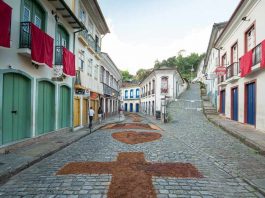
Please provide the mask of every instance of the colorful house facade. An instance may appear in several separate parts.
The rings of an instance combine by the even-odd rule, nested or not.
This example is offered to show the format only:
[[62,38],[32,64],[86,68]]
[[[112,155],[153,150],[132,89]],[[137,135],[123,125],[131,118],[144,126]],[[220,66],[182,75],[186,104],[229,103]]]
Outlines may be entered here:
[[[75,65],[73,52],[74,50],[74,32],[83,28],[83,26],[75,16],[68,4],[63,1],[46,1],[24,0],[13,1],[11,0],[0,1],[0,7],[7,6],[6,12],[13,12],[3,20],[10,21],[8,30],[10,36],[6,41],[7,45],[0,44],[0,102],[1,106],[0,111],[0,145],[5,145],[20,141],[25,139],[39,136],[53,131],[70,130],[73,125],[72,120],[73,76],[75,76]],[[1,35],[5,33],[1,32]]]
[[223,31],[215,43],[215,48],[219,49],[220,59],[219,64],[226,67],[226,75],[220,76],[218,78],[218,89],[217,108],[219,112],[228,118],[239,122],[251,125],[261,130],[265,131],[265,106],[264,102],[265,76],[265,32],[264,19],[265,1],[253,1],[241,0],[238,6],[229,20]]

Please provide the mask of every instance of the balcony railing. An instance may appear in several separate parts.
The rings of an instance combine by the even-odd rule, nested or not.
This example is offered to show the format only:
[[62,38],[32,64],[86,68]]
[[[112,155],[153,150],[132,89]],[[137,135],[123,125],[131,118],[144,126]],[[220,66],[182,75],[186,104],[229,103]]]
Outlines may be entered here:
[[[119,96],[119,92],[111,87],[104,83],[103,84],[103,91],[105,95],[113,96],[118,97]],[[125,99],[128,99],[128,96],[125,95]]]
[[226,75],[226,79],[228,79],[238,75],[239,73],[239,66],[238,62],[236,62],[232,64],[227,67]]
[[62,65],[63,57],[63,46],[55,46],[55,65]]
[[31,49],[31,22],[21,22],[20,25],[20,39],[19,48],[27,48]]
[[261,44],[257,45],[253,50],[253,66],[254,66],[259,63],[261,62]]

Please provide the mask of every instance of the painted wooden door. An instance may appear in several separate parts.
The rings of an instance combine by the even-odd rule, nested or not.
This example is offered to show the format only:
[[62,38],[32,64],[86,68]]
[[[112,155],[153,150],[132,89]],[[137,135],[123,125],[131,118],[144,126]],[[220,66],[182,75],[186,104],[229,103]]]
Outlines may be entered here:
[[128,105],[129,104],[125,103],[125,112],[129,111],[128,110]]
[[225,114],[225,94],[226,96],[225,91],[224,89],[222,92],[221,90],[220,97],[220,104],[221,104],[220,108],[220,112],[223,114]]
[[55,86],[51,83],[47,81],[41,81],[38,83],[37,112],[36,118],[37,122],[37,134],[42,134],[53,131],[55,128]]
[[30,137],[30,133],[31,127],[30,128],[31,120],[31,84],[29,79],[22,75],[13,73],[8,73],[3,75],[3,95],[2,114],[2,135],[0,143],[4,144],[25,138]]
[[130,103],[130,112],[133,112],[133,103]]
[[80,98],[76,97],[74,99],[74,127],[80,126],[80,115],[81,117],[80,110]]
[[84,125],[88,124],[88,107],[89,107],[88,103],[88,99],[83,99],[82,110],[82,124]]
[[251,83],[246,85],[246,100],[247,107],[246,105],[247,115],[247,120],[246,120],[248,124],[255,125],[256,115],[256,99],[255,95],[256,89],[255,83]]
[[139,104],[137,102],[136,107],[136,112],[139,112]]
[[232,119],[236,121],[238,121],[238,88],[234,88],[233,90],[232,88]]
[[71,115],[70,108],[71,110],[70,105],[71,97],[70,88],[68,88],[68,87],[64,85],[60,87],[60,91],[59,108],[59,128],[63,128],[70,127],[70,113]]

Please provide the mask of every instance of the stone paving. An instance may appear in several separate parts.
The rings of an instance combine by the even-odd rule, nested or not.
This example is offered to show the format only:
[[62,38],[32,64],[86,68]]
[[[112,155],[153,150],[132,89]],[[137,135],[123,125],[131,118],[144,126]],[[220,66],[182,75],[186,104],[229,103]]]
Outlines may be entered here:
[[[156,121],[148,118],[143,118],[142,123],[156,122],[163,131],[159,131],[162,135],[161,139],[151,142],[140,144],[131,145],[122,143],[112,138],[112,133],[122,131],[125,129],[102,129],[84,138],[25,170],[13,177],[5,184],[0,187],[0,197],[77,197],[106,198],[111,180],[111,175],[107,174],[101,175],[97,174],[89,175],[66,175],[60,176],[56,175],[57,171],[61,169],[64,165],[70,162],[91,162],[95,161],[106,162],[111,162],[116,160],[119,153],[124,152],[143,152],[145,156],[146,161],[161,163],[170,163],[175,162],[190,163],[196,167],[205,177],[194,179],[167,177],[152,177],[152,182],[158,198],[193,197],[264,197],[259,191],[255,189],[243,180],[244,177],[255,179],[262,179],[265,175],[265,158],[246,146],[236,139],[212,124],[205,118],[201,110],[201,103],[198,85],[193,85],[188,91],[184,93],[179,101],[171,103],[169,106],[170,115],[172,122],[168,124],[160,124]],[[126,122],[132,122],[131,118],[127,118]],[[145,131],[141,129],[133,129],[133,131]]]

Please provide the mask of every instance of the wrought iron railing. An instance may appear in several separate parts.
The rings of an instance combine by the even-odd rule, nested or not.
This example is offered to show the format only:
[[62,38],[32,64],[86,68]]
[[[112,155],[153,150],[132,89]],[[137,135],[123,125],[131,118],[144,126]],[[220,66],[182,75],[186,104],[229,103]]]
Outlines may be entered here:
[[55,49],[55,65],[62,65],[63,63],[63,46],[56,46]]
[[239,71],[239,66],[238,62],[236,62],[232,64],[227,67],[226,75],[226,79],[228,79],[238,75]]
[[31,49],[31,22],[21,22],[20,25],[20,37],[19,48],[27,48]]
[[256,46],[253,50],[253,66],[261,62],[261,44],[260,44]]

